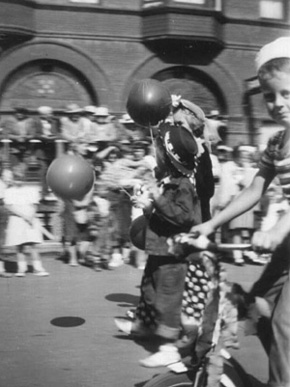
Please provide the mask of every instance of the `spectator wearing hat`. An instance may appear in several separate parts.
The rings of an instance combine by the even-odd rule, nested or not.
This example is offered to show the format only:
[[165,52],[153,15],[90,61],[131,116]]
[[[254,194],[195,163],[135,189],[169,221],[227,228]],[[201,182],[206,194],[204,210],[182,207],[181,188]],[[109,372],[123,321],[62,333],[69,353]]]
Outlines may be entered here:
[[19,106],[14,109],[14,114],[6,119],[1,123],[1,127],[3,130],[3,136],[7,139],[11,140],[10,148],[17,157],[19,163],[23,162],[27,148],[27,144],[29,140],[35,137],[36,130],[34,121],[29,115],[29,111],[26,107]]
[[[133,187],[142,180],[149,179],[148,174],[152,175],[152,170],[150,165],[142,157],[146,151],[144,150],[145,144],[140,142],[137,148],[137,144],[132,145],[129,141],[124,140],[119,143],[119,147],[112,145],[101,151],[96,153],[96,157],[103,158],[103,162],[104,168],[101,174],[98,184],[102,185],[99,192],[103,191],[102,196],[107,198],[110,202],[111,233],[112,256],[108,266],[112,269],[119,267],[130,260],[131,246],[129,234],[132,212],[132,204],[129,197],[133,194]],[[144,259],[138,259],[139,254],[135,261],[141,263],[144,267]]]
[[182,127],[167,123],[160,125],[158,135],[156,139],[156,153],[159,181],[157,185],[149,190],[144,185],[132,200],[134,205],[138,208],[142,208],[146,219],[145,224],[146,228],[144,246],[148,258],[141,283],[141,295],[137,308],[134,321],[122,319],[115,319],[116,326],[125,333],[140,336],[146,336],[150,334],[157,335],[162,343],[157,352],[139,363],[147,367],[153,367],[164,366],[180,360],[180,355],[176,346],[176,341],[179,337],[180,331],[184,283],[187,270],[187,262],[179,260],[169,252],[167,239],[181,232],[186,232],[194,224],[201,222],[201,214],[199,200],[193,181],[194,172],[196,167],[196,158],[198,147],[192,132]]
[[41,106],[37,109],[38,115],[36,119],[36,123],[37,125],[36,130],[36,134],[37,138],[45,142],[50,142],[58,138],[60,134],[60,123],[59,121],[54,115],[53,109],[49,106]]
[[97,111],[97,107],[93,105],[88,105],[84,107],[83,112],[84,122],[85,120],[87,128],[85,129],[86,135],[86,141],[88,144],[92,144],[92,146],[96,143],[97,139],[96,131],[95,118],[95,114]]
[[96,137],[97,141],[113,141],[115,138],[115,129],[113,125],[111,123],[109,111],[107,107],[103,107],[101,106],[96,108],[96,110],[94,114],[94,124],[93,128],[94,134]]
[[9,138],[19,143],[26,142],[27,139],[34,137],[35,133],[34,131],[33,120],[29,115],[29,109],[19,106],[14,109],[14,115],[7,122],[8,125],[6,128],[4,123],[1,127],[4,127],[4,131],[7,127],[7,132]]
[[96,136],[97,141],[105,141],[109,142],[118,141],[128,138],[128,136],[124,128],[118,121],[115,117],[110,114],[108,108],[104,106],[98,106],[94,115],[95,119],[94,132]]
[[119,123],[124,127],[127,134],[127,137],[133,141],[144,140],[146,139],[144,128],[142,128],[134,122],[128,113],[124,113],[119,120]]
[[74,152],[82,154],[82,155],[86,153],[86,146],[88,133],[89,129],[86,118],[82,116],[83,111],[84,110],[74,103],[68,105],[65,112],[65,116],[61,117],[60,121],[61,125],[61,132],[62,138],[68,142],[68,149]]
[[[155,185],[154,170],[156,163],[155,158],[149,154],[150,142],[145,140],[136,140],[131,143],[131,148],[130,152],[133,156],[132,160],[129,164],[130,168],[125,179],[122,179],[121,183],[125,185],[125,189],[132,195],[136,186],[142,184],[149,187]],[[132,245],[131,249],[134,265],[139,269],[144,269],[147,259],[147,255],[148,254]],[[130,218],[130,223],[135,219],[142,214],[142,209],[136,208],[133,206],[130,200],[128,201],[128,195],[126,198],[128,202],[128,214]],[[127,223],[128,239],[129,239],[129,226]]]
[[55,140],[60,137],[60,123],[58,119],[53,115],[53,109],[49,106],[40,106],[37,110],[38,114],[36,118],[34,119],[35,123],[36,132],[35,137],[33,144],[34,153],[36,158],[39,162],[40,167],[39,172],[40,178],[42,185],[42,199],[44,199],[49,192],[49,190],[46,181],[46,173],[49,165],[57,155],[56,145]]
[[124,212],[124,205],[127,209],[127,201],[121,193],[122,188],[119,184],[120,177],[125,173],[118,166],[118,160],[120,160],[121,154],[120,150],[117,146],[110,145],[95,154],[93,165],[96,165],[97,161],[102,163],[99,178],[96,183],[96,189],[99,196],[108,202],[109,213],[107,227],[107,235],[106,242],[107,246],[107,251],[110,251],[108,262],[108,268],[113,269],[120,266],[124,263],[122,253],[122,248],[128,241],[126,230],[126,228],[122,227],[122,220],[121,216]]

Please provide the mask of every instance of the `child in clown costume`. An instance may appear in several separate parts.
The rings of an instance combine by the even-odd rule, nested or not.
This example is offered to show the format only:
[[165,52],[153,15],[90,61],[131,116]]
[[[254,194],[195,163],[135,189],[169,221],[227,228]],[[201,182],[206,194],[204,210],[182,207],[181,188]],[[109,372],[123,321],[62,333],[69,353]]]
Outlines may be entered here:
[[203,223],[211,218],[210,207],[210,201],[214,194],[215,183],[214,181],[213,168],[210,155],[211,144],[210,139],[211,126],[202,109],[191,101],[185,99],[180,96],[172,96],[173,101],[172,118],[174,123],[185,128],[189,131],[191,131],[196,141],[198,147],[197,156],[197,163],[195,175],[197,193],[199,197],[201,205],[202,219]]
[[[188,269],[188,261],[180,260],[170,252],[169,238],[182,232],[187,232],[191,226],[201,222],[201,207],[195,184],[195,178],[198,149],[197,142],[192,132],[180,125],[175,125],[168,123],[162,123],[159,127],[158,134],[155,141],[158,183],[155,189],[147,190],[144,186],[140,195],[133,196],[133,204],[137,207],[142,208],[147,221],[145,248],[148,258],[141,284],[141,294],[134,321],[122,319],[115,319],[116,326],[123,332],[137,336],[147,336],[152,334],[158,336],[161,344],[158,351],[140,362],[144,367],[156,367],[170,364],[180,361],[180,356],[176,343],[180,336],[182,304],[185,281]],[[203,301],[207,298],[204,296]]]
[[[196,190],[200,201],[202,222],[211,219],[210,206],[210,201],[214,194],[214,188],[215,186],[210,151],[211,146],[209,138],[209,133],[211,129],[207,119],[202,109],[191,101],[185,99],[180,96],[173,96],[173,101],[172,118],[174,123],[182,126],[192,133],[195,138],[198,147],[197,156],[197,164],[195,174]],[[212,283],[212,273],[205,269],[204,263],[198,259],[193,262],[189,262],[185,282],[182,305],[181,318],[182,327],[183,327],[181,338],[178,344],[179,347],[189,347],[196,338],[197,332],[202,323],[205,305]],[[208,262],[208,258],[204,255],[203,259]]]

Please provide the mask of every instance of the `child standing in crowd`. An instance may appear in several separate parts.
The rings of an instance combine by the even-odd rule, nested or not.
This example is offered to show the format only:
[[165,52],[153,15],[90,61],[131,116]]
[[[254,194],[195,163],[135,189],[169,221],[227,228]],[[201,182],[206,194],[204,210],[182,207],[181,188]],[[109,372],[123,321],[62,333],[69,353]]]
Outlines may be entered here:
[[[211,220],[199,226],[191,228],[194,232],[198,231],[205,235],[210,235],[223,224],[251,209],[257,204],[276,175],[281,183],[284,196],[290,201],[289,179],[290,163],[290,37],[282,37],[264,46],[257,55],[256,62],[259,80],[269,116],[285,128],[271,137],[265,150],[261,157],[258,171],[250,185],[246,188],[221,212]],[[290,387],[290,310],[289,306],[290,300],[289,256],[290,252],[289,236],[290,230],[290,211],[288,210],[277,222],[274,226],[267,230],[255,232],[252,239],[253,248],[257,251],[269,250],[273,252],[271,259],[261,276],[254,285],[250,293],[253,303],[262,297],[267,302],[270,313],[270,323],[262,317],[258,321],[257,332],[269,357],[269,380],[268,385],[272,387]]]
[[64,232],[63,241],[64,255],[68,257],[68,262],[70,266],[75,267],[79,266],[79,260],[83,261],[89,243],[88,241],[89,237],[88,232],[88,206],[92,199],[93,192],[94,186],[81,200],[64,200],[64,207],[62,215],[63,219]]
[[88,265],[93,267],[95,271],[100,271],[109,268],[108,266],[111,256],[111,248],[109,231],[109,202],[105,199],[100,197],[96,194],[97,195],[93,195],[92,199],[88,206],[87,212],[88,216],[87,231],[88,229],[88,243],[87,250],[84,255],[84,263]]
[[5,246],[15,246],[17,250],[17,263],[18,269],[15,276],[20,277],[24,277],[28,269],[26,257],[24,249],[29,248],[32,260],[33,274],[42,277],[50,275],[44,268],[36,245],[43,243],[43,238],[39,220],[36,215],[36,206],[39,201],[39,195],[34,191],[28,190],[23,184],[25,173],[25,169],[15,167],[11,178],[10,183],[5,191],[4,201],[10,215],[9,216],[7,228]]
[[142,208],[148,224],[146,228],[145,247],[148,258],[141,283],[141,294],[134,321],[116,318],[115,323],[120,330],[129,334],[142,335],[153,334],[158,335],[162,344],[157,352],[146,359],[140,361],[141,365],[148,367],[153,367],[170,364],[179,361],[180,355],[175,344],[180,335],[181,311],[185,277],[187,272],[187,263],[178,259],[169,253],[168,238],[181,232],[186,232],[194,224],[200,223],[201,219],[200,205],[194,182],[194,173],[196,165],[197,144],[192,133],[183,127],[168,124],[160,124],[159,133],[156,139],[156,153],[157,169],[156,173],[159,178],[159,188],[149,191],[144,188],[139,195],[134,195],[133,204],[138,207]]

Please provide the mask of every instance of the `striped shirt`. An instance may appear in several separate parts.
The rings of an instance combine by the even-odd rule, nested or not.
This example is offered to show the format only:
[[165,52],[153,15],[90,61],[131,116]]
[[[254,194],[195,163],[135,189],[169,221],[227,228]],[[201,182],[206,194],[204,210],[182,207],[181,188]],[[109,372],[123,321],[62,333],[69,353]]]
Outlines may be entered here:
[[283,148],[284,142],[284,135],[285,131],[283,130],[273,135],[269,140],[266,148],[261,158],[259,165],[260,170],[264,176],[271,178],[277,177],[281,185],[284,196],[290,204],[290,149],[286,154]]

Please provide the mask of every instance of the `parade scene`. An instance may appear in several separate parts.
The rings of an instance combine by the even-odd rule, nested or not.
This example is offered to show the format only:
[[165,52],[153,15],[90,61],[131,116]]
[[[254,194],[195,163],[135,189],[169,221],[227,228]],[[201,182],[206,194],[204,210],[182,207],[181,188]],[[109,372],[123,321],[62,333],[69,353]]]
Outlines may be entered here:
[[290,387],[290,281],[289,277],[290,189],[290,16],[288,2],[280,0],[247,0],[242,4],[227,0],[144,0],[140,1],[94,0],[0,0],[0,265],[2,361],[0,367],[0,387],[109,387]]

